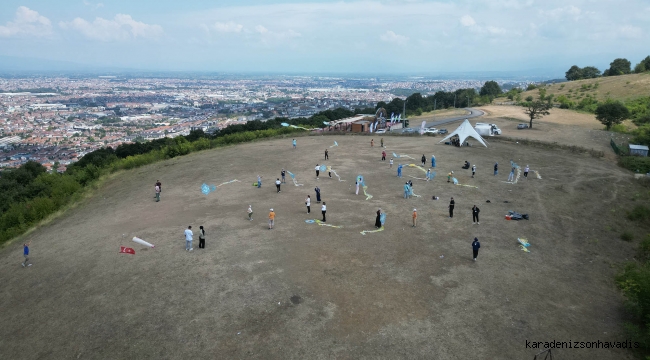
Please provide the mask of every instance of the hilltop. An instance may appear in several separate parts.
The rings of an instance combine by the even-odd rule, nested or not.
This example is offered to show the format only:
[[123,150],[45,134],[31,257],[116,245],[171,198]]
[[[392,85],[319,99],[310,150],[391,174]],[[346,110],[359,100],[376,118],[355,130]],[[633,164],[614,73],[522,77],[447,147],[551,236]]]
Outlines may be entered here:
[[[566,96],[568,99],[576,103],[580,101],[585,97],[590,96],[599,101],[603,101],[608,98],[623,101],[636,99],[650,94],[650,73],[645,73],[624,75],[572,81],[548,85],[544,86],[548,95],[554,95],[555,98],[562,95]],[[524,99],[529,96],[536,98],[539,94],[538,88],[526,91],[521,94],[521,98]],[[505,98],[496,98],[496,103],[509,101]]]

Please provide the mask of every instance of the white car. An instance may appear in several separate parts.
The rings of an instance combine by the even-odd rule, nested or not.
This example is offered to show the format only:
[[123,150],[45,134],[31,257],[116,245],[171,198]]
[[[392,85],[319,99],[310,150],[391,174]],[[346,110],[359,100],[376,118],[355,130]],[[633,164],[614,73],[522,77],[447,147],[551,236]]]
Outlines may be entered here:
[[377,134],[382,134],[386,133],[386,129],[380,129],[375,132]]
[[423,133],[428,134],[438,134],[438,129],[431,127],[433,128],[425,128]]

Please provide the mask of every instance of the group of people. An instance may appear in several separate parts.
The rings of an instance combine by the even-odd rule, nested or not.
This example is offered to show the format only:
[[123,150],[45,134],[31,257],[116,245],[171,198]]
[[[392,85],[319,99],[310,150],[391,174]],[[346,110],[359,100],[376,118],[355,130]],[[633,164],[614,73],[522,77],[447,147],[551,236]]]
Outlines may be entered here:
[[[186,251],[193,251],[193,237],[194,235],[192,230],[192,226],[190,225],[184,232],[185,242],[186,246],[185,247]],[[199,226],[199,248],[205,249],[205,231],[203,226]]]

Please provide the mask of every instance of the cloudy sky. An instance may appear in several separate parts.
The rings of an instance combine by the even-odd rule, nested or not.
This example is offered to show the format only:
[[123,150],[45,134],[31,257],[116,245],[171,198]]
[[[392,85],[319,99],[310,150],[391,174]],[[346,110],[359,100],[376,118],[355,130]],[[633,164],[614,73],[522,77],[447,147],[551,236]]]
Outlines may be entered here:
[[581,66],[594,65],[603,70],[615,57],[627,57],[634,64],[650,53],[650,2],[646,0],[443,0],[439,1],[409,0],[340,1],[255,0],[251,1],[167,0],[1,0],[0,5],[0,56],[65,61],[91,66],[151,70],[333,73],[358,72],[381,73],[429,73],[479,71],[504,71],[542,69],[566,69],[575,64]]

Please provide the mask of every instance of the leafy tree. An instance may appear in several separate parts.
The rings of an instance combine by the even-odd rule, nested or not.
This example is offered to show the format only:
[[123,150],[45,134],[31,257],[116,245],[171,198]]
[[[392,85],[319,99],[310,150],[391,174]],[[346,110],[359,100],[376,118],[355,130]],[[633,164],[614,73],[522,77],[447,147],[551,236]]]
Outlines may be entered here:
[[550,104],[540,99],[526,103],[524,112],[530,117],[529,128],[533,129],[533,120],[540,119],[544,116],[550,114],[549,110],[553,106]]
[[630,61],[624,58],[618,58],[610,63],[610,67],[607,71],[607,76],[617,76],[631,73],[631,65]]
[[612,126],[612,125],[619,124],[630,116],[630,113],[626,106],[620,102],[616,101],[612,101],[600,105],[597,107],[595,112],[597,120],[598,120],[605,125],[608,131]]
[[582,79],[583,77],[583,73],[581,68],[576,65],[573,65],[565,74],[565,78],[569,81],[573,81]]
[[533,84],[529,84],[526,89],[528,91],[533,90],[537,88],[537,85]]
[[634,72],[637,73],[642,73],[648,71],[650,71],[650,56],[647,56],[647,57],[640,61],[635,67]]
[[582,69],[582,73],[583,79],[587,79],[596,78],[601,76],[601,71],[597,68],[593,66],[587,66]]
[[480,96],[487,96],[491,99],[492,99],[502,94],[502,90],[501,88],[496,81],[488,81],[481,87],[480,92]]

